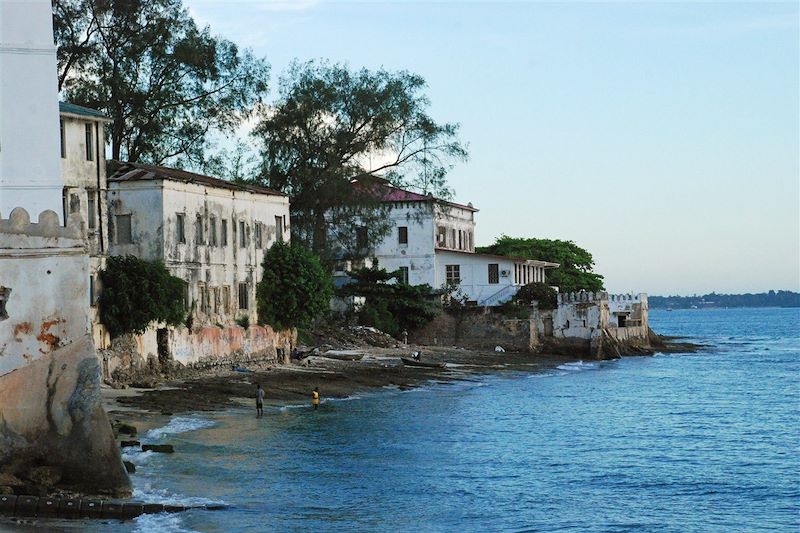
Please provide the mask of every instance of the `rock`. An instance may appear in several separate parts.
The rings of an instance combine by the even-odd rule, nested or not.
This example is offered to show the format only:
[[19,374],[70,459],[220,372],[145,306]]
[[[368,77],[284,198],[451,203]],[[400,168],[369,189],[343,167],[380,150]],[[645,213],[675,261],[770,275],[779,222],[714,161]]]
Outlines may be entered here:
[[143,444],[142,447],[142,451],[151,451],[159,453],[174,453],[174,449],[173,445],[167,444]]
[[132,462],[128,461],[123,461],[123,463],[128,473],[131,474],[136,472],[136,468],[134,464]]
[[0,472],[0,486],[6,486],[11,487],[20,486],[24,485],[24,482],[12,474]]
[[13,495],[14,491],[12,487],[8,486],[0,486],[0,495]]
[[61,480],[62,472],[60,468],[52,466],[41,466],[31,470],[28,476],[30,480],[39,485],[46,487],[53,487]]
[[128,447],[137,447],[141,445],[140,441],[134,440],[124,440],[120,442],[120,446],[123,448]]
[[173,414],[172,412],[166,411],[161,411],[161,415],[170,416],[174,415]]
[[124,434],[132,436],[136,436],[138,432],[136,427],[129,424],[120,423],[115,426],[116,431],[120,434]]

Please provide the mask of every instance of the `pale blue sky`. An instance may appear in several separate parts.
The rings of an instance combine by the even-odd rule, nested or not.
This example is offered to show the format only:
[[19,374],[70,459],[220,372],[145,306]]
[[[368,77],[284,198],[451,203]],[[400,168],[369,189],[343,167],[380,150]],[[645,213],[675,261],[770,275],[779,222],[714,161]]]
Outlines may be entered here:
[[292,59],[326,58],[359,67],[407,70],[421,74],[428,82],[432,116],[441,121],[459,122],[472,159],[456,167],[449,176],[458,201],[478,206],[476,243],[488,244],[501,234],[569,239],[590,250],[609,290],[664,293],[745,292],[800,288],[800,39],[798,3],[616,3],[454,2],[290,2],[186,0],[198,22],[267,58],[273,67],[273,84]]

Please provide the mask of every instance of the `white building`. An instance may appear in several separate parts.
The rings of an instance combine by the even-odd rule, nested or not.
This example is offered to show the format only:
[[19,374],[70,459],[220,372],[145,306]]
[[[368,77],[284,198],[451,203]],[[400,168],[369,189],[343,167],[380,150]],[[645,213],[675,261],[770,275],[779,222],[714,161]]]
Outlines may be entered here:
[[389,205],[389,215],[392,221],[391,231],[375,248],[372,254],[386,271],[399,271],[403,280],[413,285],[427,284],[435,288],[440,288],[455,284],[470,305],[489,306],[498,305],[510,299],[522,285],[533,282],[546,282],[545,270],[558,267],[557,263],[475,253],[475,215],[478,211],[472,204],[464,205],[412,192],[384,184],[382,201]]
[[134,163],[120,163],[120,167],[108,180],[109,250],[111,255],[132,255],[149,260],[162,260],[172,274],[188,282],[186,304],[191,311],[194,324],[229,324],[245,315],[253,325],[257,321],[256,300],[256,286],[262,276],[261,267],[265,251],[275,242],[289,239],[289,200],[285,195],[267,188],[239,184],[181,170]]
[[98,111],[62,101],[59,105],[60,119],[60,152],[62,188],[62,212],[65,221],[70,215],[79,214],[83,222],[81,230],[89,256],[89,272],[88,277],[89,289],[90,315],[95,346],[106,345],[105,331],[99,321],[97,305],[100,290],[98,282],[100,270],[105,269],[105,259],[108,248],[108,232],[106,218],[106,202],[107,184],[104,128],[111,120]]

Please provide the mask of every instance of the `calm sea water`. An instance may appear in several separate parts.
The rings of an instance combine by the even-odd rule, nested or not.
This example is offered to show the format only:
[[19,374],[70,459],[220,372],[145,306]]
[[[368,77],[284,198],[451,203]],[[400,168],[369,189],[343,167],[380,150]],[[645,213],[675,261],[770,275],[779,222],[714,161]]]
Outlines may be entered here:
[[650,322],[656,331],[712,344],[714,348],[697,354],[626,358],[618,361],[571,363],[541,374],[515,373],[493,374],[454,384],[433,384],[409,392],[384,390],[347,401],[328,402],[316,413],[303,406],[270,409],[260,421],[248,410],[230,411],[213,417],[181,416],[150,437],[173,443],[178,451],[172,456],[136,454],[131,457],[140,466],[134,480],[138,498],[184,503],[225,502],[231,509],[142,517],[133,522],[38,524],[50,530],[251,532],[264,531],[799,531],[800,521],[800,309],[724,309],[716,310],[653,311]]

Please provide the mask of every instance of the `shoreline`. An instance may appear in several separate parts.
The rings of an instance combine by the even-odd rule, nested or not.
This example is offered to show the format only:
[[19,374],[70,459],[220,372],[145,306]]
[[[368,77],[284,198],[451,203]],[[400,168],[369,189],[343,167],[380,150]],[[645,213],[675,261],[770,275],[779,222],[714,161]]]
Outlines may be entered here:
[[[102,386],[103,403],[110,420],[136,426],[140,434],[175,415],[197,412],[217,412],[232,407],[248,406],[255,410],[255,383],[260,383],[265,391],[265,406],[279,406],[309,403],[313,387],[319,387],[322,399],[339,399],[363,392],[378,390],[385,387],[395,387],[401,390],[410,389],[431,381],[458,381],[474,376],[510,371],[536,373],[554,369],[561,364],[591,359],[582,356],[516,352],[499,352],[453,347],[407,345],[394,348],[366,346],[344,350],[331,350],[285,365],[257,363],[242,371],[219,367],[200,370],[189,369],[185,374],[166,378],[153,388],[116,388]],[[648,353],[638,353],[630,357],[650,356],[655,353],[693,353],[710,347],[675,337],[659,336],[660,343]],[[399,360],[415,350],[423,352],[422,361],[432,363],[447,363],[446,368],[429,368],[406,366]],[[361,357],[356,361],[342,359],[348,357]]]

